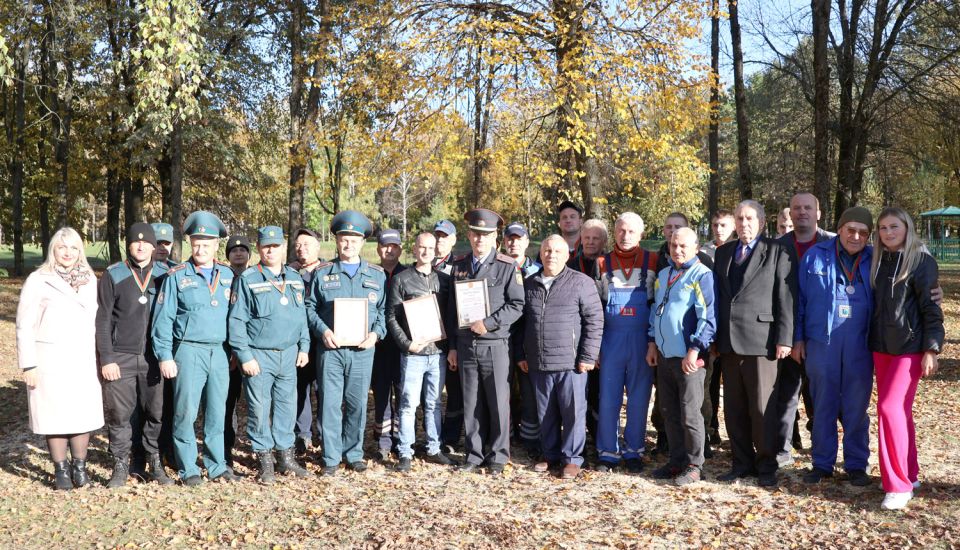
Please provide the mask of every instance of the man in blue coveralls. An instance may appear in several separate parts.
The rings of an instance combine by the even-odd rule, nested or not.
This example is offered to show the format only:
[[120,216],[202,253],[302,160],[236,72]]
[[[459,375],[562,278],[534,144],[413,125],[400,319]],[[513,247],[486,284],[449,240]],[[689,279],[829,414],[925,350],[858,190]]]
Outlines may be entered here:
[[[335,234],[338,256],[331,262],[323,263],[315,270],[306,301],[309,328],[318,348],[319,365],[318,378],[323,392],[323,406],[322,419],[324,475],[336,475],[341,461],[345,459],[349,468],[357,472],[366,471],[366,464],[363,460],[363,438],[366,420],[366,410],[372,372],[375,343],[386,336],[385,315],[385,276],[382,269],[361,259],[360,254],[364,241],[372,233],[372,224],[362,213],[352,210],[347,210],[337,214],[331,222],[331,232]],[[335,334],[334,317],[335,300],[344,298],[361,298],[367,300],[367,336],[359,345],[341,346]]]
[[205,403],[204,420],[204,465],[211,480],[235,481],[236,477],[225,463],[223,437],[226,395],[228,386],[227,315],[233,273],[227,264],[216,261],[219,239],[226,236],[226,228],[214,214],[197,210],[184,221],[184,233],[189,236],[192,254],[188,261],[170,270],[164,279],[154,312],[151,334],[154,352],[160,363],[161,374],[168,379],[174,379],[174,394],[173,442],[181,481],[188,486],[199,485],[203,481],[196,463],[197,447],[194,426],[202,399]]
[[[599,459],[596,470],[608,473],[618,466],[621,455],[629,472],[637,473],[642,470],[646,424],[654,372],[646,363],[649,304],[656,275],[657,254],[642,249],[640,245],[644,230],[644,221],[635,212],[625,212],[615,221],[615,250],[597,259],[596,276],[600,283],[601,298],[605,305],[605,317],[600,359],[600,389],[599,412],[596,443]],[[627,394],[626,423],[623,430],[624,448],[619,445],[620,413],[625,387]]]
[[274,482],[274,449],[278,453],[277,472],[306,477],[311,476],[293,457],[297,370],[307,364],[310,341],[305,308],[303,280],[297,272],[282,264],[286,254],[286,241],[279,226],[266,226],[259,230],[257,247],[260,257],[260,263],[243,271],[234,284],[228,318],[229,343],[239,362],[244,376],[244,385],[248,406],[248,435],[260,464],[259,482],[269,484]]

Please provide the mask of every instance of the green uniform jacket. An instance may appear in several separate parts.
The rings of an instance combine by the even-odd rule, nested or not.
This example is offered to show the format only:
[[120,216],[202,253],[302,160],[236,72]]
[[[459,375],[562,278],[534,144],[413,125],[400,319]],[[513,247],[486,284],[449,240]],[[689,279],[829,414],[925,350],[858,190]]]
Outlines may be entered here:
[[214,264],[214,279],[219,273],[219,279],[212,293],[207,281],[197,270],[194,263],[190,260],[171,269],[164,278],[154,311],[151,332],[152,344],[155,355],[159,361],[173,360],[174,343],[182,341],[208,345],[224,344],[227,339],[227,315],[230,298],[230,289],[235,276],[228,265],[218,262]]
[[313,277],[308,290],[306,301],[308,323],[311,334],[322,343],[322,334],[329,329],[333,331],[334,300],[338,298],[364,298],[368,300],[368,331],[376,333],[380,340],[386,337],[385,315],[386,285],[386,278],[382,268],[361,260],[359,268],[355,276],[351,279],[343,270],[340,260],[322,263],[314,270]]
[[[251,348],[271,350],[284,350],[296,344],[300,352],[308,353],[310,343],[304,298],[305,289],[301,276],[289,266],[282,267],[281,276],[274,276],[270,270],[257,265],[246,269],[234,282],[228,317],[229,344],[242,364],[253,359]],[[281,297],[280,288],[285,289]]]

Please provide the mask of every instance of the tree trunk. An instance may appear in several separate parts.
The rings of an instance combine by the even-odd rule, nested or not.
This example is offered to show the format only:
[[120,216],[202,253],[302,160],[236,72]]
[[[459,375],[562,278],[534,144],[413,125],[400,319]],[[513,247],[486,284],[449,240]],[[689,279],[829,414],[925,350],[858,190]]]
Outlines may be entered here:
[[712,219],[719,209],[720,182],[719,165],[719,125],[720,109],[719,41],[720,27],[719,0],[711,0],[711,72],[710,97],[710,117],[708,139],[709,163],[710,172],[708,194],[708,221]]
[[290,159],[288,187],[289,192],[288,205],[288,221],[287,226],[288,242],[287,253],[289,261],[295,259],[294,234],[303,221],[303,193],[306,162],[302,149],[304,109],[303,102],[307,65],[303,33],[307,8],[302,0],[291,0],[289,4],[290,16],[290,25],[288,31],[288,38],[290,42],[291,70],[291,90],[289,98],[290,124],[290,142],[289,151]]
[[814,179],[813,194],[819,199],[823,220],[829,220],[831,209],[830,191],[831,187],[829,163],[830,70],[827,54],[831,4],[831,0],[811,0],[813,35],[814,109]]
[[183,218],[182,211],[182,187],[183,165],[182,136],[182,123],[178,121],[174,125],[169,137],[169,141],[163,155],[156,164],[161,184],[162,217],[164,221],[172,225],[174,230],[174,240],[171,256],[174,261],[181,261],[181,247],[183,238],[182,227]]
[[16,74],[14,109],[14,122],[15,134],[8,129],[8,140],[13,141],[15,145],[13,157],[10,163],[10,169],[12,193],[12,212],[14,251],[14,262],[13,273],[17,276],[24,276],[24,258],[23,227],[24,218],[23,209],[23,188],[25,144],[24,134],[25,128],[25,91],[26,69],[28,64],[30,53],[29,43],[25,41],[21,46],[20,55],[14,60],[14,70]]
[[478,43],[475,52],[472,69],[473,75],[473,94],[474,98],[472,163],[473,167],[471,189],[468,199],[469,206],[480,206],[484,187],[484,154],[485,142],[482,125],[483,119],[483,93],[481,71],[482,73],[482,45]]
[[743,69],[743,55],[741,45],[741,31],[738,17],[737,0],[728,1],[731,36],[731,41],[734,75],[734,95],[736,112],[737,132],[737,145],[740,191],[741,200],[753,198],[752,187],[752,174],[749,161],[749,120],[747,111]]
[[[110,262],[114,263],[122,260],[122,254],[119,243],[120,235],[120,211],[121,191],[116,165],[112,165],[107,169],[106,180],[107,214],[106,227],[106,238],[109,252]],[[111,126],[113,129],[113,124],[111,120]]]
[[46,257],[49,251],[49,243],[52,237],[50,218],[50,196],[44,195],[40,197],[38,202],[39,210],[40,238],[43,257]]

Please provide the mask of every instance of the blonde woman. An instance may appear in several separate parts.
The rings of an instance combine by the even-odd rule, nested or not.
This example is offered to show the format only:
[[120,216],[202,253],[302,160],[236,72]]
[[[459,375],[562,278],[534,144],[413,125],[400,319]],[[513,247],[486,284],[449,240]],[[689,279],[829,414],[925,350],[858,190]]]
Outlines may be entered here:
[[919,486],[917,455],[912,407],[920,377],[932,376],[937,371],[937,355],[942,348],[944,340],[943,312],[931,296],[930,290],[938,286],[938,268],[935,259],[925,252],[916,236],[913,221],[901,208],[887,207],[878,215],[871,268],[874,302],[868,343],[873,355],[877,383],[879,456],[882,483],[886,495],[881,508],[892,510],[904,508],[913,496],[913,489]]
[[[74,229],[67,227],[57,231],[49,243],[47,260],[25,281],[19,300],[16,325],[19,364],[28,390],[30,425],[34,433],[44,435],[55,467],[55,484],[57,489],[66,490],[87,484],[86,457],[90,432],[104,426],[101,388],[97,373],[95,346],[95,316],[97,309],[97,280],[84,255],[84,246],[80,236]],[[67,446],[72,455],[72,467],[67,461]]]

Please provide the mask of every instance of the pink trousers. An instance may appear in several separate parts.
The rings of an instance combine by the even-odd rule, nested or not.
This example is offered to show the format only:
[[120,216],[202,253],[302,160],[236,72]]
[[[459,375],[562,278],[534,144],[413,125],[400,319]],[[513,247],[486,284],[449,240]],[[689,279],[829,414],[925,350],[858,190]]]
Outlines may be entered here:
[[921,374],[921,363],[922,353],[899,355],[891,355],[874,352],[873,356],[877,383],[878,413],[879,462],[883,489],[887,492],[905,493],[913,490],[912,483],[918,479],[918,465],[914,422],[912,408]]

